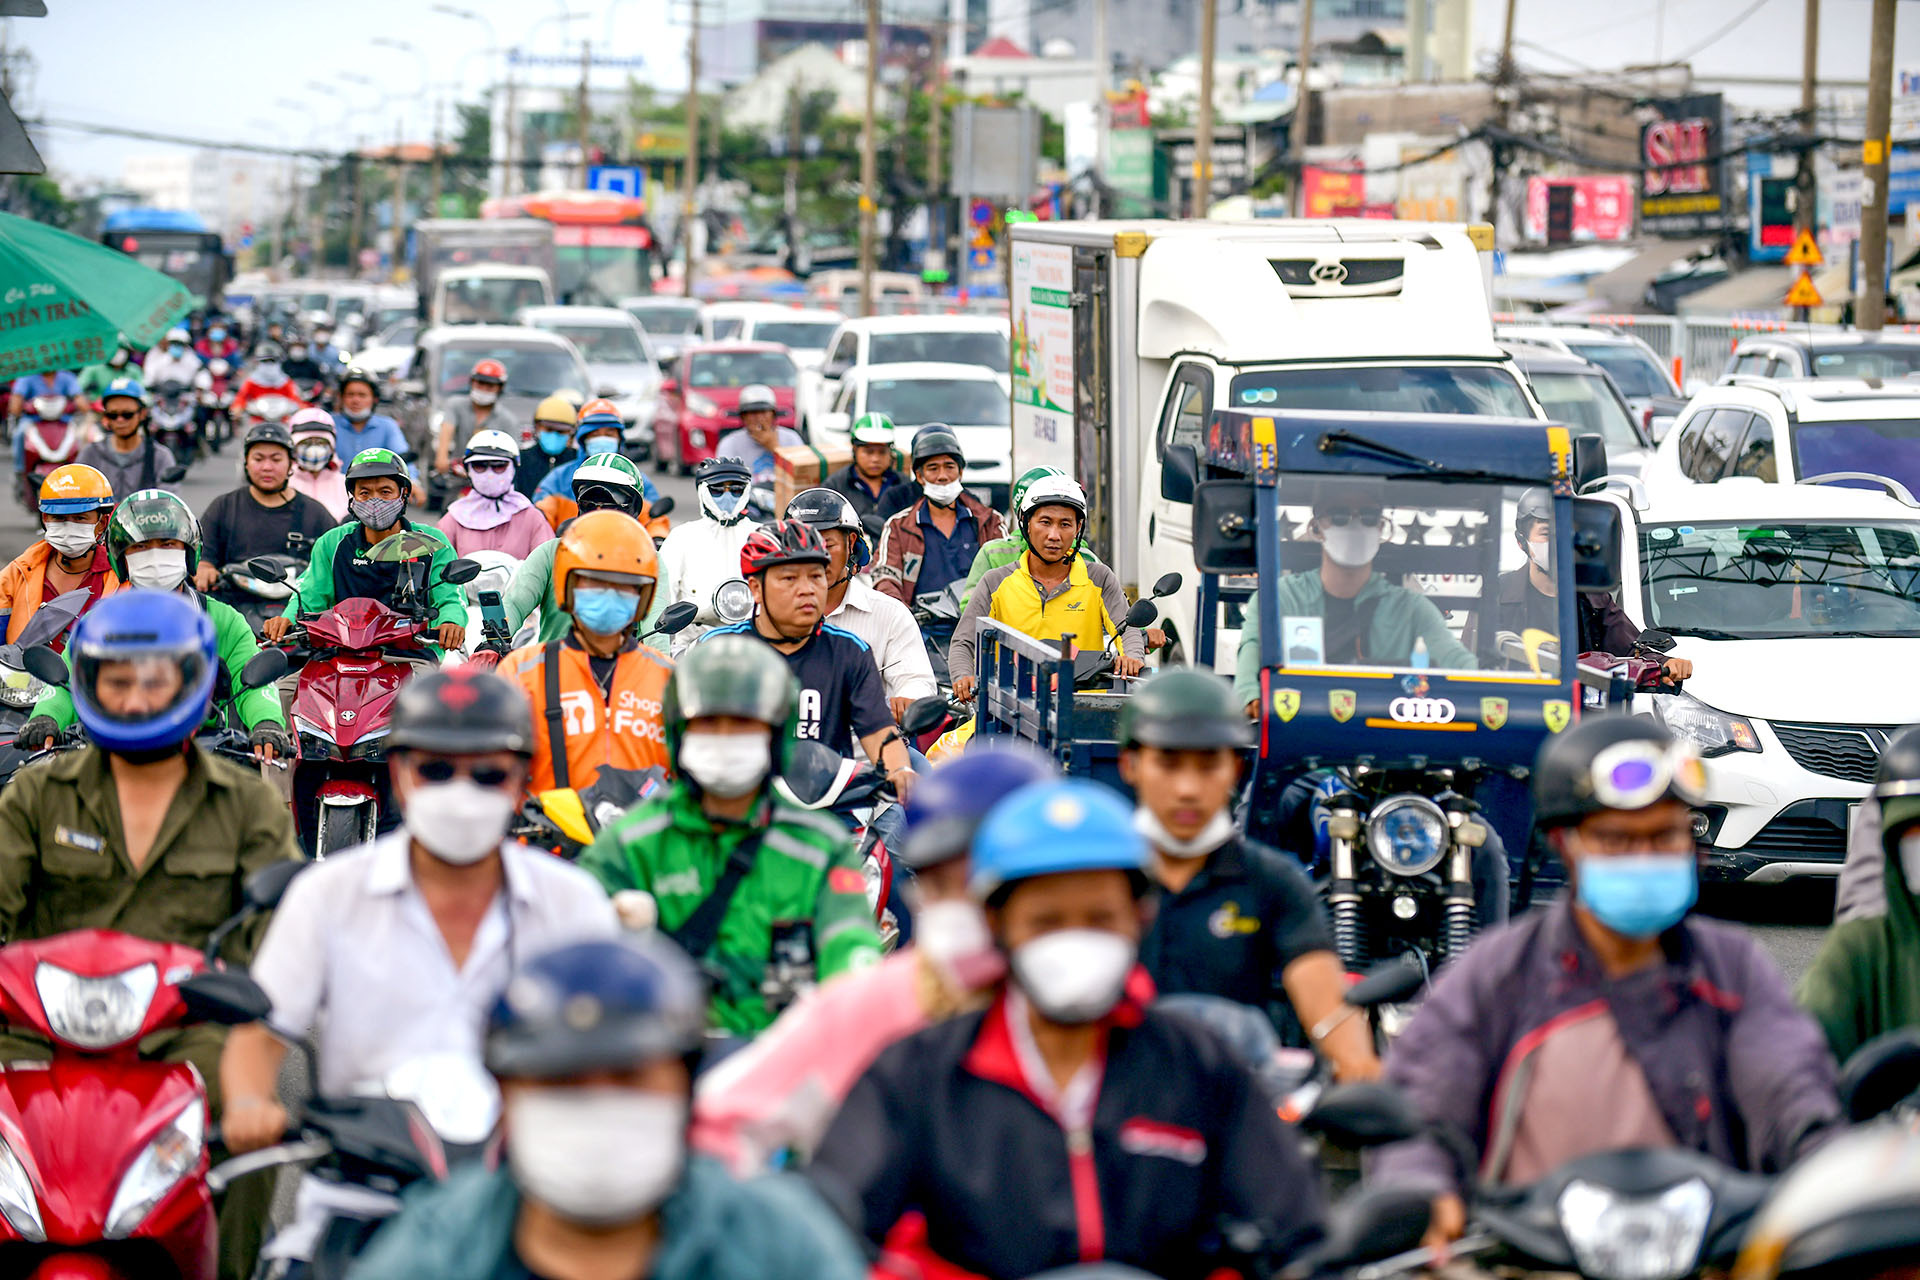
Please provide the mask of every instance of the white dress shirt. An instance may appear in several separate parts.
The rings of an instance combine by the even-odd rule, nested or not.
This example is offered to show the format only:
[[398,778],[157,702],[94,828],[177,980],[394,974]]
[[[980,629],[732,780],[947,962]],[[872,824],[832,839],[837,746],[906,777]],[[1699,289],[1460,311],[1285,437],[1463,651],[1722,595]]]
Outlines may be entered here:
[[852,633],[867,643],[882,677],[885,697],[915,699],[935,695],[938,690],[923,636],[908,607],[875,589],[862,576],[850,579],[843,602],[825,620]]

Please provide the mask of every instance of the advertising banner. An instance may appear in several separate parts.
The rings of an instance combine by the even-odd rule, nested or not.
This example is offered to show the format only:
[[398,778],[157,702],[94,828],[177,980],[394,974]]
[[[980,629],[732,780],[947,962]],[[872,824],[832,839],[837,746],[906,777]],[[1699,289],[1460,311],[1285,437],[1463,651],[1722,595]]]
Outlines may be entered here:
[[[1634,180],[1623,174],[1562,177],[1533,176],[1528,179],[1524,232],[1529,241],[1559,243],[1612,242],[1630,239],[1633,232]],[[1571,209],[1563,240],[1550,220],[1550,205],[1559,189],[1570,191]]]
[[1725,140],[1723,95],[1716,93],[1690,95],[1660,102],[1663,117],[1644,123],[1641,135],[1641,160],[1649,168],[1643,173],[1638,217],[1643,232],[1682,237],[1721,230],[1730,223],[1727,169],[1720,155]]

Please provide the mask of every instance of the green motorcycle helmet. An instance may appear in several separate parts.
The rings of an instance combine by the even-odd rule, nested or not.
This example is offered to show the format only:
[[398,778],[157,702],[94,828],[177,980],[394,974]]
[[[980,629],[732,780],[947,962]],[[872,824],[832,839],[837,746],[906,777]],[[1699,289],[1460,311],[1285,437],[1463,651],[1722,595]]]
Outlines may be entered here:
[[404,491],[411,482],[404,460],[396,453],[386,448],[372,447],[361,451],[353,456],[344,477],[350,493],[352,484],[359,479],[390,477],[398,481]]
[[1022,501],[1029,487],[1038,480],[1051,476],[1067,476],[1066,472],[1059,468],[1050,466],[1035,466],[1022,473],[1012,484],[1009,495],[1009,511],[1013,528],[1017,528]]
[[1235,705],[1231,684],[1217,673],[1188,667],[1166,670],[1148,679],[1126,701],[1119,718],[1118,736],[1121,749],[1148,746],[1171,750],[1193,749],[1244,748],[1252,744],[1252,729],[1241,709]]
[[190,581],[197,568],[200,555],[201,535],[197,519],[182,499],[170,492],[158,489],[136,491],[115,507],[108,521],[107,540],[110,564],[116,576],[124,583],[130,580],[125,555],[132,546],[163,539],[177,539],[187,546],[187,574]]
[[773,768],[776,773],[784,769],[797,738],[798,686],[785,661],[768,644],[746,635],[722,634],[698,642],[677,662],[663,695],[662,718],[667,750],[677,776],[679,751],[689,721],[700,716],[723,715],[760,721],[774,727]]

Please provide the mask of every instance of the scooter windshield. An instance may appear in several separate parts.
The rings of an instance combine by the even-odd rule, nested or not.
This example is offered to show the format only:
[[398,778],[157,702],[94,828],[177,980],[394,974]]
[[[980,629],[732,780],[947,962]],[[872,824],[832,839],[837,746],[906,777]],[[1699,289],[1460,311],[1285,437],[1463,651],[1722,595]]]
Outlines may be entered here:
[[429,559],[446,545],[443,541],[423,531],[415,529],[404,529],[369,548],[364,558],[375,563],[397,563],[410,560]]

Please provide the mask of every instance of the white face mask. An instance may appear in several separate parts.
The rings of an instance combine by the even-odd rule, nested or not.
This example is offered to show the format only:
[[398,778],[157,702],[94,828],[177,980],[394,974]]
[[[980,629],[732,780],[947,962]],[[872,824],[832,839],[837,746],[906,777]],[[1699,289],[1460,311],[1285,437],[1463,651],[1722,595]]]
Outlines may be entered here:
[[1367,527],[1356,522],[1343,526],[1328,526],[1323,532],[1323,543],[1329,557],[1339,566],[1349,568],[1365,566],[1373,561],[1381,544],[1382,534],[1378,527]]
[[516,1091],[507,1104],[507,1156],[514,1179],[524,1193],[573,1223],[607,1228],[636,1220],[660,1206],[678,1182],[685,1164],[686,1099],[613,1086],[530,1088]]
[[962,899],[944,899],[926,904],[914,915],[914,946],[949,980],[959,987],[968,985],[956,978],[956,967],[962,961],[990,952],[993,948],[993,939],[983,911],[975,903]]
[[1543,571],[1549,571],[1551,567],[1551,558],[1552,546],[1551,542],[1528,542],[1527,547],[1528,554],[1533,564],[1537,566]]
[[1910,892],[1920,894],[1920,830],[1913,830],[1902,836],[1899,843],[1899,851],[1902,871]]
[[490,406],[497,402],[499,392],[493,390],[483,390],[475,388],[470,391],[471,402],[479,406]]
[[1135,813],[1134,824],[1137,831],[1154,848],[1164,855],[1176,858],[1197,858],[1208,854],[1227,842],[1235,834],[1235,824],[1229,808],[1222,808],[1193,838],[1183,841],[1174,836],[1150,809],[1142,805]]
[[174,590],[184,582],[187,574],[187,554],[184,549],[170,548],[159,548],[150,550],[128,552],[125,557],[130,584],[136,587],[168,591]]
[[503,790],[481,786],[462,776],[443,783],[422,783],[415,786],[404,804],[404,823],[408,833],[435,857],[450,864],[467,865],[480,861],[500,847],[516,807],[514,797]]
[[963,485],[958,480],[941,484],[922,486],[924,494],[935,504],[943,506],[953,506],[962,492]]
[[679,769],[706,791],[721,798],[735,798],[752,792],[762,784],[771,771],[771,742],[768,736],[760,734],[725,734],[690,732],[682,740],[678,761]]
[[55,550],[67,557],[76,557],[88,551],[95,545],[97,538],[97,529],[92,523],[56,522],[45,524],[44,529],[45,539]]
[[1018,985],[1042,1015],[1057,1024],[1076,1025],[1097,1021],[1111,1011],[1118,1002],[1136,958],[1136,942],[1114,932],[1092,929],[1069,929],[1047,933],[1016,948],[1010,955],[1010,968]]

